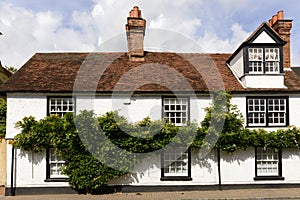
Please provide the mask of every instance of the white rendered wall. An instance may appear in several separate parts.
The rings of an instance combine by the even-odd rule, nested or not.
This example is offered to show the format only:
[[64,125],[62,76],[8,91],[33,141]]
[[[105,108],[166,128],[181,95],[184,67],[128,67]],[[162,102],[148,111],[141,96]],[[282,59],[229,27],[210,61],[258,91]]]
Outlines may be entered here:
[[232,60],[229,64],[230,64],[231,68],[232,69],[234,74],[239,78],[243,76],[244,74],[244,63],[243,50],[242,48],[239,52]]
[[191,173],[192,181],[161,181],[161,170],[160,165],[161,167],[160,160],[161,160],[160,156],[156,156],[156,157],[150,160],[145,160],[139,165],[135,167],[136,173],[131,173],[122,177],[109,181],[109,185],[151,185],[155,186],[160,185],[213,185],[218,183],[218,171],[217,167],[215,151],[214,150],[207,155],[203,158],[201,149],[192,149],[191,169]]
[[36,118],[38,120],[44,118],[47,114],[47,97],[43,95],[27,94],[10,94],[10,92],[7,96],[7,118],[6,137],[7,139],[11,139],[21,131],[15,128],[15,126],[16,122],[20,121],[25,117],[32,116]]
[[[82,110],[93,110],[96,114],[100,115],[110,111],[118,111],[119,114],[127,118],[129,122],[136,122],[140,121],[146,117],[149,117],[153,120],[162,120],[162,96],[135,96],[130,98],[120,97],[98,96],[94,98],[90,98],[89,96],[78,96],[76,99],[76,112],[78,113]],[[204,96],[200,97],[190,97],[190,121],[200,123],[204,118],[206,113],[204,109],[210,105],[211,100],[209,96]]]
[[296,95],[290,95],[289,100],[289,117],[290,125],[293,126],[300,127],[300,97],[299,93],[298,95],[294,94]]
[[[17,187],[54,187],[67,186],[70,185],[66,182],[45,182],[46,176],[46,152],[37,153],[22,151],[16,148],[15,153],[15,161],[14,166],[15,164],[14,175],[14,186]],[[8,146],[7,151],[7,187],[11,186],[11,161],[12,150],[11,145],[6,145]]]
[[245,151],[237,151],[231,154],[227,154],[226,152],[221,152],[221,174],[222,184],[245,184],[252,183],[254,182],[253,178],[255,177],[255,152],[254,148],[249,148]]
[[[11,139],[21,131],[21,130],[15,128],[15,123],[22,120],[24,117],[33,116],[38,120],[43,118],[47,116],[47,96],[44,94],[39,94],[20,93],[16,94],[7,94],[7,117],[6,138]],[[33,186],[37,187],[60,186],[65,186],[69,183],[49,183],[44,181],[46,178],[46,156],[45,152],[38,154],[30,152],[24,152],[16,149],[15,170],[15,181],[16,187],[29,187]],[[7,185],[9,188],[11,184],[11,177],[12,147],[11,145],[7,145]]]
[[282,75],[262,75],[258,74],[260,75],[247,75],[243,77],[241,81],[242,81],[245,86],[249,88],[286,88],[286,86],[284,84],[284,76]]
[[254,43],[277,43],[269,36],[271,35],[267,34],[264,30],[253,42]]
[[284,149],[282,152],[282,175],[285,179],[285,182],[292,183],[299,183],[300,181],[300,173],[298,169],[300,169],[300,150],[298,149]]

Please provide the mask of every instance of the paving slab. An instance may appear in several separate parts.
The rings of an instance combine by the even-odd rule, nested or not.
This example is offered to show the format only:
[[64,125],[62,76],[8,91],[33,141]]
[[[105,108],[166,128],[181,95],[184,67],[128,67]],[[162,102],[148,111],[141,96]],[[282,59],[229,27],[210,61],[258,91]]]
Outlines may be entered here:
[[165,192],[158,192],[136,193],[120,193],[101,195],[79,195],[75,194],[57,195],[35,195],[5,196],[0,197],[1,200],[243,200],[250,199],[254,200],[259,199],[261,200],[266,199],[300,199],[300,188],[275,188],[273,189],[247,189],[233,190],[229,190],[201,191]]

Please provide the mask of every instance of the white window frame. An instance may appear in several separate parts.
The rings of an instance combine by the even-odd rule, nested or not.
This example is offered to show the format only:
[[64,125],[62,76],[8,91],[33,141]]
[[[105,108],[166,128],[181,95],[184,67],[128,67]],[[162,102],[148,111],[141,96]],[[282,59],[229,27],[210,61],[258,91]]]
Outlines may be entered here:
[[265,73],[268,74],[276,74],[280,72],[280,52],[279,48],[265,48]]
[[189,98],[176,98],[170,97],[172,98],[166,97],[164,98],[163,99],[163,116],[164,120],[166,120],[172,123],[176,126],[184,126],[186,125],[188,120],[189,120]]
[[248,49],[249,59],[249,73],[260,74],[264,73],[263,72],[263,48],[250,48]]
[[50,148],[49,151],[49,178],[66,178],[69,176],[62,174],[62,170],[61,167],[63,167],[65,162],[65,161],[60,158],[59,157],[56,153],[55,153],[53,148]]
[[189,153],[187,149],[183,147],[176,147],[172,150],[174,151],[165,151],[163,154],[163,166],[164,166],[162,170],[164,170],[163,172],[165,177],[173,177],[171,176],[181,177],[179,176],[185,177],[189,176]]
[[74,99],[71,97],[51,97],[48,99],[49,111],[49,115],[54,114],[62,116],[66,113],[73,112],[74,112]]
[[250,98],[246,101],[248,101],[248,115],[247,117],[249,126],[266,126],[266,99],[260,99]]
[[273,148],[267,147],[257,147],[256,152],[256,175],[259,176],[279,176],[280,174],[279,164],[280,162],[279,152],[274,150]]
[[280,49],[277,47],[253,47],[249,48],[248,47],[248,52],[249,70],[249,74],[279,74],[280,72]]

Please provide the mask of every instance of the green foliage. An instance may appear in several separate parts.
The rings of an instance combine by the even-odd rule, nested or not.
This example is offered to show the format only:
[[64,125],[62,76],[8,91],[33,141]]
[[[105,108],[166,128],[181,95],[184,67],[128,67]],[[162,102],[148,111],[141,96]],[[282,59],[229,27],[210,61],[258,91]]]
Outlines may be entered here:
[[[148,117],[135,124],[128,123],[124,117],[120,117],[116,112],[109,112],[97,118],[93,112],[83,111],[73,119],[72,113],[65,114],[62,118],[56,115],[52,115],[38,121],[31,117],[26,117],[21,121],[17,123],[17,127],[21,129],[21,133],[15,136],[14,146],[23,150],[29,151],[40,152],[47,148],[52,147],[61,158],[65,160],[65,165],[63,172],[68,175],[68,181],[73,188],[80,192],[87,193],[99,192],[99,188],[105,187],[108,181],[123,175],[128,171],[137,163],[141,161],[134,153],[142,153],[151,152],[161,149],[171,142],[177,145],[181,144],[190,138],[192,142],[191,131],[196,132],[196,126],[193,125],[180,128],[168,123],[164,123],[161,121],[151,121]],[[125,153],[119,151],[118,148],[126,150]],[[108,137],[108,140],[103,139]]]
[[6,117],[7,107],[6,100],[2,98],[0,98],[0,139],[5,137],[6,129]]
[[12,73],[14,73],[18,71],[18,69],[12,66],[7,67],[7,66],[4,67]]

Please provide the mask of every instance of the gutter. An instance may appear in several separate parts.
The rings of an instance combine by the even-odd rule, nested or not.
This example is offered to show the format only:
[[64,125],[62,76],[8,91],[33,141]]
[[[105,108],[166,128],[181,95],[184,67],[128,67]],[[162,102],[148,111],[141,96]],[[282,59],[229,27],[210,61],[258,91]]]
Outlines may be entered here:
[[221,175],[221,163],[220,152],[220,148],[217,148],[217,153],[218,167],[218,184],[219,190],[222,190],[222,186]]
[[10,192],[10,196],[15,196],[15,192],[14,181],[15,176],[14,178],[15,161],[15,147],[13,145],[13,140],[10,140],[9,143],[12,144],[12,152],[11,156],[12,154],[11,158],[12,156],[11,165],[11,185]]

